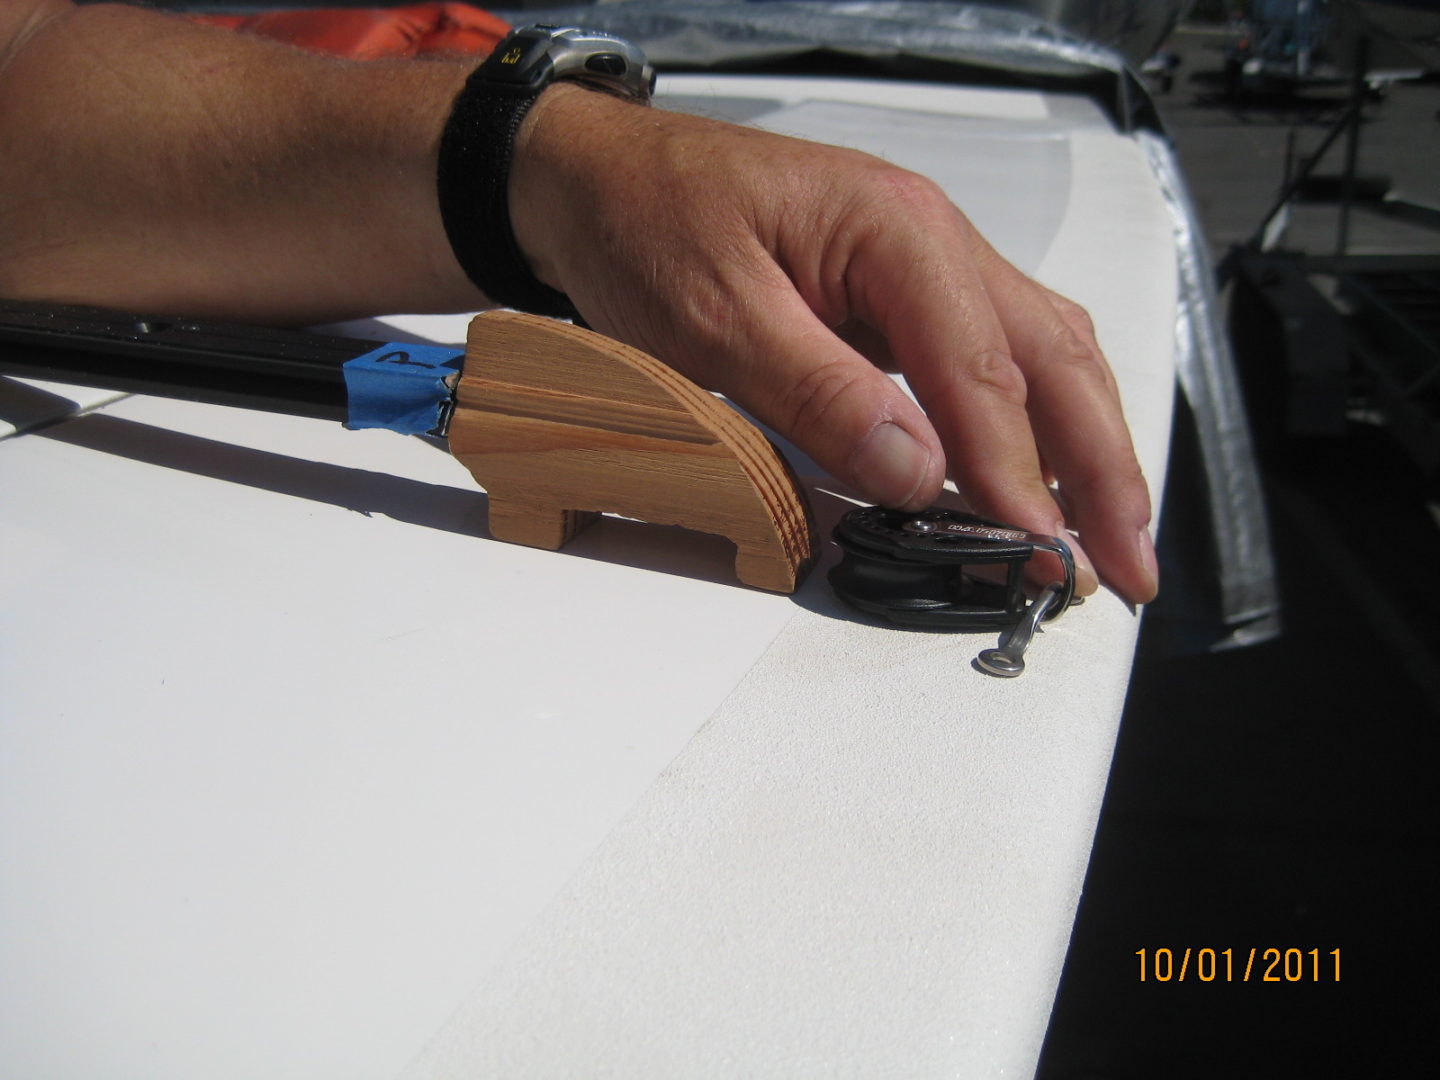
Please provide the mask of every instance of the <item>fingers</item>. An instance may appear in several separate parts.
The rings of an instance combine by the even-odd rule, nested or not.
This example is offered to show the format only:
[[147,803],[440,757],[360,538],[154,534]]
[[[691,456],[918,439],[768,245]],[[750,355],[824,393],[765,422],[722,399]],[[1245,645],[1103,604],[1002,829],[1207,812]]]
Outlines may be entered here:
[[[939,190],[920,184],[905,192],[903,213],[883,215],[888,224],[857,243],[846,274],[852,302],[867,321],[884,331],[893,354],[939,434],[954,479],[966,503],[977,512],[1036,532],[1055,534],[1063,530],[1063,517],[1046,485],[1028,410],[1028,390],[1024,373],[1015,362],[1005,326],[994,307],[974,256],[979,238]],[[1092,571],[1077,582],[1082,592],[1094,590],[1096,582]]]
[[[1067,525],[1078,530],[1077,585],[1082,593],[1095,590],[1097,572],[1130,601],[1151,600],[1157,588],[1153,554],[1145,528],[1150,516],[1148,493],[1125,425],[1115,384],[1081,309],[1031,282],[993,252],[942,194],[920,188],[908,193],[911,229],[891,227],[858,246],[846,273],[852,297],[864,319],[884,330],[893,354],[940,435],[957,487],[975,511],[1034,531],[1063,535]],[[1046,486],[1053,475],[1059,492]]]
[[1114,378],[1097,344],[1087,314],[1076,304],[1037,285],[1006,264],[993,271],[1002,284],[991,290],[997,313],[1006,327],[1017,365],[1025,372],[1032,429],[1042,457],[1052,471],[1067,508],[1067,524],[1078,531],[1085,550],[1099,574],[1127,599],[1140,604],[1152,600],[1158,588],[1158,571],[1148,528],[1151,517],[1149,492],[1128,431]]

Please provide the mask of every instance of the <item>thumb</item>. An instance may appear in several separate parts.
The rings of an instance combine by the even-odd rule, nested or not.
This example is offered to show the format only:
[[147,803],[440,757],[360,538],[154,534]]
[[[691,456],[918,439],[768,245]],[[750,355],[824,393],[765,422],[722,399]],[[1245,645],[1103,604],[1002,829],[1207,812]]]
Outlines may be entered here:
[[743,337],[726,343],[733,355],[710,371],[718,389],[812,457],[819,465],[872,501],[895,509],[918,510],[933,504],[945,478],[945,456],[938,436],[921,409],[889,378],[823,324],[787,282],[770,303],[753,307],[764,315],[735,328]]

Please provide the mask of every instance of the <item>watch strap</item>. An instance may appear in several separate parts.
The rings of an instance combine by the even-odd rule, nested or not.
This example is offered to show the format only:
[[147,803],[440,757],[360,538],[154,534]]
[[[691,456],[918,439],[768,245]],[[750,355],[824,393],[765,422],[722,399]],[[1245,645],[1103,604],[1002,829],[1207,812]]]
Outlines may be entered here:
[[438,202],[444,228],[454,254],[467,276],[485,295],[498,304],[538,314],[564,318],[578,317],[567,296],[539,281],[531,271],[515,237],[509,210],[508,184],[516,135],[537,94],[499,90],[481,66],[470,75],[455,101],[441,137],[437,173]]

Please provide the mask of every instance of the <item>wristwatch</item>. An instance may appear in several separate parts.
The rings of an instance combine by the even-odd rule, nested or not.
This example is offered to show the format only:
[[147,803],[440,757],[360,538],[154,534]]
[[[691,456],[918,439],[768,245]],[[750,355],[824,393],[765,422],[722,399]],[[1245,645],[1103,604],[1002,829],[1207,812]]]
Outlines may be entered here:
[[637,101],[648,101],[654,90],[656,75],[640,48],[612,34],[579,28],[535,25],[512,31],[479,67],[472,78],[490,86],[494,92],[532,99],[554,80],[572,80]]
[[561,79],[647,105],[654,88],[656,73],[638,47],[611,34],[579,28],[536,25],[513,30],[471,74],[455,102],[440,141],[437,181],[441,217],[453,252],[470,280],[496,303],[540,314],[572,318],[578,314],[566,296],[535,279],[516,241],[509,214],[508,184],[515,137],[532,104],[548,86]]

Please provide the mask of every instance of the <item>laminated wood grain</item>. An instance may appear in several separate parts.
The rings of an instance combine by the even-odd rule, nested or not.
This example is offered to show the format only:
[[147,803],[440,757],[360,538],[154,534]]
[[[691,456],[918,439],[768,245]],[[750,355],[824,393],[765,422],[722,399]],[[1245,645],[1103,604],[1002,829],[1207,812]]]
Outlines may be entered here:
[[556,550],[603,512],[725,536],[737,546],[736,573],[743,583],[775,592],[792,593],[815,556],[816,544],[808,504],[781,454],[758,430],[733,409],[650,356],[591,331],[553,320],[507,310],[479,314],[470,325],[465,364],[449,434],[451,450],[490,495],[490,532],[498,539]]

